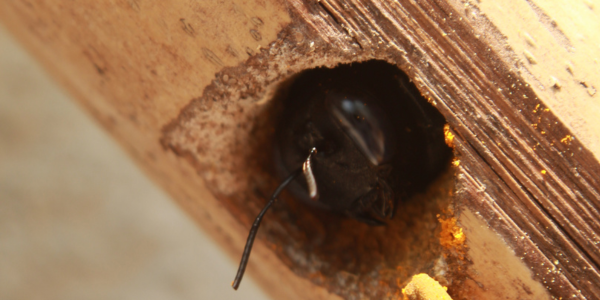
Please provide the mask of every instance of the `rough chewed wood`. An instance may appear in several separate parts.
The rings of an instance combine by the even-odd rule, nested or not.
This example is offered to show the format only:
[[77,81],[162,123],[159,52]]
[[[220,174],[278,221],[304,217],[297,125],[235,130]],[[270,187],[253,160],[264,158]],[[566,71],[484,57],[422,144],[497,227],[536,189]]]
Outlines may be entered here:
[[[167,143],[179,152],[191,153],[195,160],[210,162],[204,169],[224,166],[227,171],[210,174],[215,194],[224,195],[223,202],[231,203],[231,210],[244,215],[248,224],[259,208],[246,209],[248,197],[232,201],[230,196],[249,189],[245,185],[253,181],[248,175],[259,169],[259,164],[250,164],[268,143],[268,137],[258,138],[254,132],[266,132],[258,127],[239,130],[235,128],[252,121],[241,119],[241,115],[257,118],[266,110],[263,106],[244,104],[230,106],[230,101],[241,88],[243,96],[259,101],[271,87],[304,69],[370,59],[381,59],[397,65],[411,76],[423,93],[445,116],[456,134],[455,145],[460,162],[458,202],[480,212],[489,225],[496,229],[533,271],[534,277],[558,297],[577,295],[589,297],[599,292],[600,280],[598,272],[599,257],[596,247],[600,230],[598,219],[599,165],[544,104],[513,67],[505,65],[495,50],[478,38],[471,27],[460,19],[462,14],[443,2],[394,3],[321,1],[311,4],[291,2],[294,22],[280,35],[280,39],[261,55],[254,57],[244,66],[225,70],[217,77],[240,78],[234,86],[217,79],[204,95],[186,109],[185,117],[166,129]],[[280,252],[280,257],[285,260],[295,256],[291,267],[310,269],[314,272],[296,271],[315,276],[315,270],[329,276],[344,271],[344,266],[333,270],[316,266],[333,261],[310,261],[307,250],[297,246]],[[226,142],[202,137],[206,132],[196,130],[215,118],[230,114],[229,122],[222,135],[234,135]],[[343,295],[362,293],[372,296],[380,295],[364,287],[348,288],[346,283],[318,279]],[[315,241],[310,238],[305,240],[288,228],[285,233],[294,239],[283,242],[271,232],[269,238],[282,247]],[[228,104],[217,109],[205,109],[210,102]],[[286,228],[290,218],[281,217],[282,226]],[[222,150],[215,151],[213,143],[221,143]],[[244,110],[237,116],[233,114],[240,106]],[[344,286],[344,291],[334,288],[336,283]],[[222,173],[239,177],[224,179]],[[383,249],[367,249],[383,254]],[[245,86],[255,88],[246,93]],[[311,229],[302,227],[304,234]],[[330,233],[325,225],[325,236]]]
[[[573,119],[550,108],[561,106],[547,96],[571,85],[583,89],[578,95],[597,101],[596,79],[585,79],[567,62],[567,75],[544,86],[529,65],[545,65],[534,50],[517,52],[494,24],[504,19],[488,18],[480,12],[488,5],[448,0],[400,1],[280,1],[232,2],[216,4],[176,1],[164,8],[141,1],[121,1],[115,9],[100,2],[75,8],[45,3],[1,3],[0,16],[85,105],[128,149],[229,252],[239,256],[248,227],[279,180],[272,167],[272,133],[287,87],[297,73],[311,68],[376,59],[398,66],[410,76],[424,96],[445,116],[449,124],[456,160],[428,191],[405,203],[392,223],[378,229],[304,206],[285,195],[266,217],[248,269],[278,298],[338,298],[310,285],[309,281],[347,299],[394,299],[413,274],[424,271],[448,287],[452,297],[459,300],[473,295],[465,286],[480,286],[483,297],[494,298],[469,270],[473,263],[465,246],[449,247],[439,237],[454,216],[460,224],[462,211],[473,212],[507,244],[531,271],[531,275],[555,298],[593,298],[600,294],[600,173],[596,149],[595,123],[573,126]],[[575,46],[542,8],[527,0],[533,14],[569,52]],[[531,300],[544,292],[519,281],[512,295]],[[536,45],[535,38],[525,35],[529,45]],[[467,236],[467,246],[479,246]],[[572,74],[574,84],[564,81]],[[593,12],[593,3],[584,1]]]

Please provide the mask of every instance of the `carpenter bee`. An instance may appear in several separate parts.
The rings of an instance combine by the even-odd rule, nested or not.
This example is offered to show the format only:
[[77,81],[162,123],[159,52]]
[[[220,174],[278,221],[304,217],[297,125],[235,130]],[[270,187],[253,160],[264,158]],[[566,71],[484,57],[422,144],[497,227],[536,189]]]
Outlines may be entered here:
[[350,217],[373,226],[384,225],[385,221],[393,217],[400,200],[407,199],[414,193],[424,190],[427,185],[443,168],[452,153],[444,143],[443,128],[445,121],[442,115],[422,97],[417,89],[403,72],[393,66],[381,61],[338,66],[332,69],[314,69],[299,75],[289,89],[275,136],[275,162],[282,177],[286,176],[252,226],[233,287],[238,288],[244,272],[255,236],[263,216],[282,190],[287,186],[296,198],[310,205]]

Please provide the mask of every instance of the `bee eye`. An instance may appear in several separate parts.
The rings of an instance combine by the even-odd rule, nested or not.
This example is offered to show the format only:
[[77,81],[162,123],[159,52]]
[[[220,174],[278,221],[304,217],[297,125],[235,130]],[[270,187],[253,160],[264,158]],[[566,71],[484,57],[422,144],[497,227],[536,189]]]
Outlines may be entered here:
[[334,92],[329,94],[328,100],[332,115],[336,121],[348,136],[352,139],[359,149],[369,160],[374,165],[378,165],[384,161],[387,149],[386,148],[386,125],[385,115],[378,110],[378,106],[369,95],[362,93],[344,92],[346,93]]

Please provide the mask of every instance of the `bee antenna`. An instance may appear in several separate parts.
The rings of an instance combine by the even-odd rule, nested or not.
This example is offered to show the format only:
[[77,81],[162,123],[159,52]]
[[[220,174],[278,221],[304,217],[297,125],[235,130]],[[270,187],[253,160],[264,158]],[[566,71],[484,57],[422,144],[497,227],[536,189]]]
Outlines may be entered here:
[[284,188],[302,172],[301,167],[290,174],[276,189],[270,199],[262,210],[258,215],[255,220],[250,230],[246,243],[238,270],[235,278],[232,284],[233,290],[237,290],[240,284],[244,274],[249,258],[252,248],[254,240],[263,217],[266,212],[270,208]]

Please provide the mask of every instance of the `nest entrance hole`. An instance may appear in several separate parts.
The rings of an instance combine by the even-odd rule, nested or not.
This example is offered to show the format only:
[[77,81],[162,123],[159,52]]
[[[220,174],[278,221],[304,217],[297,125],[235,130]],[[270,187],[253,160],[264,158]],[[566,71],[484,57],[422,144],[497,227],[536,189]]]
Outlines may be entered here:
[[[437,126],[433,132],[425,131],[431,136],[424,136],[420,139],[435,143],[435,147],[446,147],[435,151],[434,158],[424,152],[411,154],[411,159],[433,159],[428,170],[422,172],[417,168],[398,176],[397,180],[410,180],[410,185],[398,183],[403,190],[395,192],[401,196],[394,218],[386,221],[386,226],[371,226],[333,211],[316,208],[298,200],[298,193],[292,189],[283,193],[280,200],[265,217],[259,236],[268,242],[283,262],[299,275],[306,277],[338,294],[350,294],[354,292],[375,296],[380,293],[397,291],[413,275],[424,272],[438,278],[445,273],[445,263],[439,239],[440,225],[439,216],[448,214],[451,204],[455,178],[450,163],[453,151],[445,145],[442,127],[445,122],[441,114],[423,98],[405,74],[395,66],[382,61],[369,61],[350,65],[341,65],[333,69],[319,68],[305,71],[280,84],[271,102],[272,108],[265,110],[265,122],[255,130],[269,132],[268,137],[270,149],[266,152],[264,144],[257,153],[263,169],[261,173],[268,174],[271,184],[263,185],[272,188],[282,179],[281,163],[274,159],[278,142],[277,132],[281,130],[281,120],[289,117],[289,106],[303,105],[295,102],[310,100],[297,98],[294,94],[301,90],[315,88],[332,80],[339,84],[344,81],[351,85],[362,85],[376,90],[374,94],[393,95],[398,91],[388,92],[407,82],[411,85],[403,88],[411,93],[411,99],[389,98],[384,101],[418,101],[417,107],[427,116],[432,119],[434,124],[413,124],[400,130],[409,132],[427,126]],[[396,117],[423,122],[422,118],[415,118],[406,113],[415,113],[414,109],[408,112],[399,112]],[[260,195],[267,196],[273,191],[261,187]],[[401,148],[403,141],[396,141]],[[408,166],[415,167],[408,162]]]

